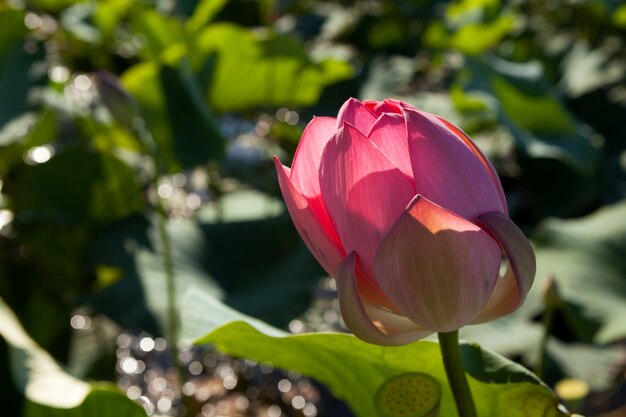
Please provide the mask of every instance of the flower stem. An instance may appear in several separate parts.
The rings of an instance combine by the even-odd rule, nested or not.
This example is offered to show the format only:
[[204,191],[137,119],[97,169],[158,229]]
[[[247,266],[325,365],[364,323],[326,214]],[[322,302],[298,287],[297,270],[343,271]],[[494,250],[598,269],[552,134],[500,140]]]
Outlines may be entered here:
[[460,352],[458,340],[458,330],[446,333],[438,333],[438,337],[445,370],[456,404],[459,417],[477,417],[476,410],[473,399],[467,380]]

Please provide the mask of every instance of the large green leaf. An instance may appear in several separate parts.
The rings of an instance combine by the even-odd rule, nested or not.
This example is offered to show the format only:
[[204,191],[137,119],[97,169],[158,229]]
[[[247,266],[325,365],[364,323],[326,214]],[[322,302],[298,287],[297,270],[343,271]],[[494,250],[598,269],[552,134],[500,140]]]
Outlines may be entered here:
[[[220,209],[204,211],[199,221],[179,220],[168,223],[168,230],[171,244],[178,303],[184,338],[197,337],[209,329],[239,317],[232,308],[280,326],[286,325],[291,319],[304,312],[309,304],[313,288],[324,273],[304,246],[278,201],[256,192],[242,191],[222,198]],[[95,241],[91,263],[94,267],[103,266],[119,268],[122,276],[116,283],[89,297],[88,303],[126,327],[141,327],[157,335],[166,328],[167,316],[166,292],[161,243],[155,225],[143,218],[127,220],[109,228]]]
[[573,220],[548,220],[536,230],[533,241],[536,245],[538,258],[538,277],[540,282],[546,276],[554,276],[558,284],[562,298],[572,305],[572,311],[579,311],[580,317],[586,319],[578,324],[593,322],[598,325],[595,331],[587,334],[580,333],[581,338],[599,343],[607,343],[626,337],[626,263],[626,200],[611,206],[607,206],[584,218]]
[[301,43],[296,37],[289,35],[278,35],[267,32],[258,33],[230,23],[217,23],[210,26],[199,35],[197,43],[198,51],[205,56],[216,53],[217,59],[215,70],[208,93],[209,102],[219,111],[233,111],[265,106],[308,106],[316,103],[324,87],[352,76],[352,67],[344,61],[328,59],[315,63],[309,59]]
[[[348,334],[308,334],[277,337],[265,335],[244,322],[236,322],[220,328],[200,339],[196,343],[214,343],[218,349],[231,355],[245,357],[260,361],[266,361],[284,369],[293,370],[314,378],[328,385],[336,396],[346,401],[358,417],[378,417],[374,402],[375,394],[380,386],[394,376],[410,372],[426,373],[437,380],[441,386],[442,394],[439,415],[449,417],[457,416],[452,395],[446,380],[438,344],[430,341],[423,341],[401,347],[384,347],[367,344]],[[549,417],[566,416],[557,407],[558,403],[554,394],[531,377],[528,371],[500,356],[484,351],[475,346],[462,345],[464,360],[470,361],[476,369],[486,364],[478,374],[480,379],[470,378],[470,384],[480,417],[500,417],[505,415],[513,417],[540,416]],[[498,384],[507,380],[520,382]]]
[[66,416],[115,417],[120,416],[137,417],[146,416],[143,409],[109,384],[91,384],[78,379],[68,374],[55,362],[53,358],[33,341],[22,327],[17,318],[0,297],[0,334],[10,346],[10,358],[13,376],[16,386],[24,395],[27,401],[24,408],[24,417],[55,416]]
[[501,123],[512,129],[521,148],[533,158],[550,158],[562,160],[578,172],[587,173],[593,171],[598,158],[598,149],[592,144],[590,132],[582,129],[582,123],[575,118],[564,105],[545,76],[543,66],[538,62],[514,63],[491,56],[484,59],[468,59],[468,70],[463,76],[465,89],[474,92],[480,91],[494,96],[497,107],[496,112]]

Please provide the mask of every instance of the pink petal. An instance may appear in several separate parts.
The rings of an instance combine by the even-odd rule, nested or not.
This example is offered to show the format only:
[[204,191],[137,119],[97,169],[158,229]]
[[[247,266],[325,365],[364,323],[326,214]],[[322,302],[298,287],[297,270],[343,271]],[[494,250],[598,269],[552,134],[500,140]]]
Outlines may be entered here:
[[386,113],[380,116],[374,124],[367,136],[408,178],[412,178],[413,174],[409,152],[406,127],[403,115]]
[[492,164],[480,149],[469,137],[465,132],[452,123],[440,117],[436,116],[439,121],[441,122],[460,138],[480,160],[488,171],[501,199],[505,214],[508,214],[507,204],[504,192],[497,173]]
[[348,123],[357,128],[361,133],[366,134],[377,119],[376,115],[366,106],[358,100],[354,98],[351,98],[345,102],[339,111],[337,121],[336,128],[339,129],[344,123]]
[[407,127],[411,161],[417,192],[437,204],[467,219],[472,219],[483,213],[495,211],[506,212],[506,206],[489,172],[473,151],[450,130],[433,116],[416,110],[409,106],[405,106],[404,111]]
[[402,114],[402,110],[399,105],[399,101],[391,99],[387,99],[379,103],[378,103],[374,109],[374,113],[378,115],[385,113],[398,114]]
[[374,270],[382,288],[403,314],[423,328],[438,332],[447,332],[455,330],[473,321],[484,308],[495,286],[500,265],[501,253],[499,246],[487,233],[472,223],[442,208],[418,194],[382,242],[375,259]]
[[289,177],[289,168],[283,166],[276,156],[274,159],[278,176],[280,187],[289,212],[297,230],[307,246],[317,260],[321,265],[331,276],[335,274],[341,261],[345,257],[345,253],[333,227],[328,219],[321,221],[316,217],[309,204],[306,198],[297,191]]
[[504,277],[499,279],[492,295],[484,310],[475,321],[475,323],[485,322],[510,313],[518,308],[523,302],[534,280],[536,269],[536,262],[533,250],[529,242],[519,228],[505,215],[499,212],[493,212],[479,216],[478,223],[498,241],[507,257],[509,263],[507,271]]
[[[420,328],[419,326],[406,317],[380,307],[374,304],[368,303],[363,295],[361,299],[364,307],[367,314],[378,329],[387,334],[410,332],[416,332],[416,337],[423,338],[433,333],[432,331]],[[360,288],[359,289],[359,293],[361,293]]]
[[[359,294],[355,273],[356,255],[353,251],[340,265],[336,279],[341,313],[346,325],[356,336],[365,341],[373,344],[389,346],[407,344],[427,336],[432,332],[421,329],[406,319],[385,311],[377,307],[370,305],[367,310]],[[372,320],[369,314],[375,317],[376,325]]]
[[478,324],[490,321],[513,312],[521,304],[520,299],[521,299],[513,271],[509,263],[505,275],[499,278],[492,294],[483,310],[476,319],[471,322],[471,324]]
[[349,252],[356,251],[359,255],[362,275],[371,287],[380,289],[373,276],[373,260],[379,243],[404,210],[415,193],[412,182],[366,137],[352,125],[345,124],[328,144],[323,154],[320,174],[322,198],[345,250]]
[[374,100],[362,100],[362,104],[371,111],[377,116],[381,115],[373,109],[380,103],[378,101]]
[[319,167],[323,151],[328,142],[336,131],[336,119],[329,117],[315,117],[307,126],[304,131],[297,148],[292,165],[291,180],[303,196],[308,197],[316,197],[320,195],[319,176]]

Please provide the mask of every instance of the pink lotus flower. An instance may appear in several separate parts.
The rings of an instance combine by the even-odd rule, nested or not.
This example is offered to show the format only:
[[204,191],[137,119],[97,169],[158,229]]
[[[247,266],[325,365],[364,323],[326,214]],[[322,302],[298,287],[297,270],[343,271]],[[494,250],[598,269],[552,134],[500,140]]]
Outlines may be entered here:
[[[347,326],[360,339],[384,346],[406,344],[436,332],[450,332],[468,324],[482,323],[512,312],[522,304],[534,278],[535,256],[525,236],[508,217],[504,194],[495,169],[468,136],[450,122],[394,99],[379,102],[350,99],[342,106],[337,118],[315,117],[303,133],[290,170],[275,159],[281,190],[297,230],[319,263],[336,279],[342,315]],[[500,278],[499,273],[503,254],[508,262],[507,274]]]

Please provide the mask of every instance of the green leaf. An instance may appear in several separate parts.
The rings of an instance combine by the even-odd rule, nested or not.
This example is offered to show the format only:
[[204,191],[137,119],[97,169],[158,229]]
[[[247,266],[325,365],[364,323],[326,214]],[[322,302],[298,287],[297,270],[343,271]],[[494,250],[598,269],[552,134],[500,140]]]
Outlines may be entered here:
[[602,344],[615,341],[626,336],[626,323],[623,319],[626,315],[626,221],[626,200],[611,206],[606,206],[591,215],[575,220],[565,220],[551,219],[542,224],[537,230],[534,236],[534,242],[537,246],[538,266],[537,276],[541,279],[551,274],[555,277],[561,296],[575,308],[572,312],[579,310],[582,325],[590,321],[599,324],[597,330],[590,335],[592,341]]
[[113,36],[118,25],[126,15],[129,10],[134,4],[125,0],[110,0],[105,2],[98,2],[96,5],[96,9],[93,18],[95,24],[104,36],[105,37]]
[[469,59],[467,72],[463,74],[465,90],[470,92],[481,91],[495,97],[488,105],[497,104],[498,120],[511,129],[523,150],[532,157],[560,159],[582,174],[592,172],[598,160],[599,151],[592,141],[593,137],[589,129],[582,129],[582,124],[570,113],[545,77],[542,66],[539,62],[515,63],[492,57],[484,59]]
[[[281,368],[296,371],[325,383],[337,397],[346,401],[358,417],[377,417],[374,401],[376,390],[392,377],[409,372],[427,373],[441,384],[442,396],[439,415],[449,417],[457,415],[452,395],[446,379],[438,344],[430,341],[422,341],[402,347],[384,347],[367,344],[348,334],[309,334],[274,337],[263,334],[246,323],[236,322],[220,328],[200,339],[196,343],[214,343],[218,349],[227,354],[269,362]],[[557,407],[558,403],[554,394],[544,386],[528,380],[528,371],[497,355],[482,350],[481,355],[500,365],[490,367],[490,369],[506,370],[512,381],[521,378],[524,382],[501,384],[493,383],[488,369],[481,373],[486,382],[469,377],[469,381],[480,417],[522,416],[566,416]],[[464,353],[479,348],[465,345],[461,347]]]
[[[92,263],[99,265],[116,266],[122,269],[124,276],[112,285],[84,300],[97,312],[105,314],[127,328],[141,328],[155,335],[163,334],[168,322],[166,278],[162,256],[162,249],[156,227],[141,217],[124,221],[112,228],[95,242]],[[217,281],[209,274],[206,262],[210,252],[206,241],[207,237],[197,223],[190,221],[169,222],[168,230],[170,238],[174,270],[177,310],[181,326],[180,337],[186,340],[192,340],[205,333],[207,328],[215,328],[234,320],[247,319],[263,328],[263,324],[227,306],[220,300],[224,298],[224,292]]]
[[161,67],[160,76],[164,94],[168,98],[165,102],[168,116],[173,130],[173,151],[183,167],[191,167],[203,164],[212,159],[217,159],[223,153],[224,141],[219,130],[218,121],[209,108],[201,93],[201,88],[186,59],[182,59],[178,68],[171,67],[165,65]]
[[16,211],[36,220],[43,219],[65,222],[106,221],[126,217],[140,210],[144,204],[133,170],[122,161],[110,154],[92,152],[80,149],[69,149],[55,156],[45,163],[26,167],[20,174],[13,185],[14,206]]
[[[222,198],[221,207],[200,213],[200,221],[184,220],[169,223],[168,228],[171,244],[178,303],[184,338],[196,337],[217,326],[242,317],[234,309],[280,326],[286,325],[291,319],[304,312],[310,301],[312,290],[324,273],[303,244],[280,202],[257,192],[241,191]],[[155,226],[145,219],[135,218],[112,226],[95,241],[90,262],[94,267],[103,266],[120,268],[124,275],[111,286],[89,297],[86,302],[98,311],[107,315],[126,327],[141,327],[154,334],[161,334],[167,322],[165,279],[160,241]]]
[[219,111],[238,111],[263,106],[308,106],[316,103],[324,87],[352,76],[352,68],[347,62],[329,59],[314,63],[308,58],[300,41],[292,35],[276,35],[269,32],[256,32],[228,23],[217,23],[210,26],[199,35],[197,44],[198,52],[206,56],[217,54],[215,72],[208,93],[209,102]]
[[607,87],[618,82],[624,78],[626,64],[618,60],[608,52],[599,48],[592,49],[586,41],[578,41],[573,46],[564,59],[562,63],[563,71],[563,76],[560,83],[565,89],[568,96],[576,98],[603,87]]
[[121,80],[123,84],[140,104],[148,126],[156,142],[160,154],[164,160],[169,172],[179,172],[183,169],[189,168],[206,163],[212,159],[218,158],[223,152],[224,140],[219,131],[218,122],[200,92],[199,81],[191,71],[186,59],[181,59],[177,66],[148,62],[135,65],[122,75]]
[[143,409],[109,384],[89,384],[66,373],[49,354],[39,347],[27,334],[12,311],[0,297],[0,334],[9,344],[13,377],[19,390],[24,394],[27,400],[24,411],[25,417],[54,416],[82,416],[105,417],[124,416],[135,417],[145,416]]
[[510,12],[500,10],[500,0],[461,0],[460,1],[450,2],[447,7],[444,21],[431,23],[424,36],[426,44],[435,48],[454,49],[469,55],[478,55],[501,42],[514,28],[517,22],[516,16]]
[[204,26],[211,22],[214,16],[224,7],[228,0],[201,0],[197,5],[193,13],[193,14],[187,22],[188,29],[193,32],[200,30]]
[[550,338],[547,348],[548,356],[552,359],[566,377],[585,381],[593,391],[603,392],[611,389],[615,380],[619,373],[617,370],[625,362],[626,349],[618,345],[598,346],[582,343],[564,343],[555,338]]
[[63,10],[61,14],[60,21],[61,25],[67,32],[71,34],[77,39],[90,44],[99,44],[102,37],[99,29],[93,25],[92,21],[97,9],[95,3],[79,2]]
[[92,417],[146,417],[146,412],[137,404],[111,386],[94,384],[82,403],[76,407],[70,408],[60,408],[43,405],[33,401],[28,401],[25,406],[24,417],[83,417],[87,416]]
[[142,8],[134,11],[131,15],[131,23],[133,31],[145,40],[145,47],[142,51],[144,58],[154,61],[158,61],[162,54],[169,47],[178,44],[184,40],[184,30],[180,21],[174,18],[168,17],[154,9]]
[[617,8],[613,11],[612,18],[614,25],[620,28],[626,28],[626,4],[622,4]]
[[452,49],[457,50],[469,55],[477,55],[496,45],[507,35],[512,31],[516,22],[515,18],[511,15],[503,15],[494,21],[489,23],[471,23],[465,25],[451,33],[445,29],[444,25],[437,22],[432,24],[428,29],[425,35],[425,43],[433,48]]
[[516,86],[504,77],[494,74],[491,81],[496,96],[500,98],[502,109],[508,118],[524,129],[540,134],[563,134],[568,135],[574,133],[575,129],[572,119],[562,104],[553,97],[544,93],[536,94],[529,93],[521,87]]

